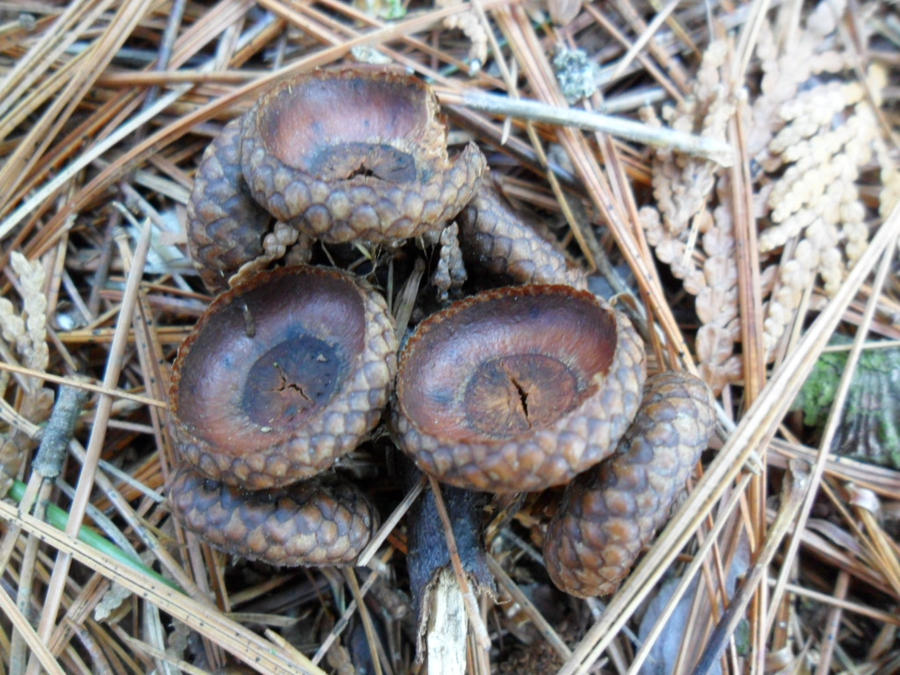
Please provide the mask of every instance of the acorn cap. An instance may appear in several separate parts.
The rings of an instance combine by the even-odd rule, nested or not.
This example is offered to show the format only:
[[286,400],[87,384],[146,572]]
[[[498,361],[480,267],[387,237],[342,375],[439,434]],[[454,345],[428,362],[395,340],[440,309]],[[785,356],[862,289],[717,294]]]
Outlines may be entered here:
[[344,242],[356,239],[375,241],[406,239],[440,227],[470,200],[486,167],[485,158],[471,142],[455,160],[449,160],[446,144],[446,127],[438,115],[438,105],[432,90],[423,81],[396,69],[356,65],[307,73],[285,81],[263,95],[243,119],[242,168],[253,197],[272,214],[316,238],[329,242]]
[[187,207],[187,236],[189,253],[207,289],[218,292],[227,288],[227,279],[245,263],[263,255],[263,239],[270,228],[271,216],[254,202],[245,183],[240,167],[241,119],[235,119],[228,123],[205,151],[195,176],[193,187]]
[[445,482],[464,488],[496,492],[530,491],[564,483],[610,454],[636,412],[645,375],[643,346],[628,320],[592,294],[565,286],[530,286],[496,289],[462,300],[422,322],[400,356],[393,422],[398,442],[424,471]]
[[555,585],[571,595],[587,597],[612,594],[627,575],[639,554],[667,519],[715,429],[716,416],[709,387],[700,379],[684,372],[667,371],[647,379],[639,413],[621,441],[613,457],[581,475],[566,487],[563,499],[545,534],[543,552],[548,572]]
[[539,224],[527,224],[486,180],[481,185],[473,199],[460,213],[457,219],[462,249],[466,259],[482,266],[491,274],[504,275],[521,284],[565,284],[581,289],[587,289],[587,274],[566,253],[550,232],[542,229]]
[[377,523],[377,513],[362,493],[350,483],[314,479],[281,489],[249,492],[206,478],[189,468],[182,466],[177,471],[169,484],[169,501],[172,511],[184,527],[198,535],[215,548],[250,559],[259,559],[273,565],[339,565],[352,563],[369,541]]
[[380,295],[362,282],[339,270],[301,266],[262,273],[216,298],[181,347],[173,367],[171,401],[178,450],[185,459],[210,478],[252,489],[284,485],[310,476],[330,466],[337,457],[353,449],[378,422],[396,369],[396,340],[393,322]]

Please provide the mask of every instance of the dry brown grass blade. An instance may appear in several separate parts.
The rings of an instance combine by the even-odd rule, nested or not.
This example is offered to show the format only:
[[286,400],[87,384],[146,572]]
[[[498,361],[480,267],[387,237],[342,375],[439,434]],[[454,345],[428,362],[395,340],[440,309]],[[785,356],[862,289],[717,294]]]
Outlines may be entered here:
[[132,393],[118,389],[70,378],[58,376],[3,362],[0,362],[0,370],[19,374],[32,376],[50,382],[87,390],[115,398],[130,400],[140,404],[162,409],[168,408],[168,402]]
[[[812,470],[812,486],[806,494],[802,509],[798,515],[796,527],[797,534],[804,529],[817,493],[817,488],[824,472],[825,462],[841,417],[840,413],[845,402],[867,332],[874,316],[876,302],[874,294],[870,299],[863,320],[862,330],[858,331],[853,346],[848,357],[848,361],[835,397],[830,418],[823,435],[818,456]],[[772,598],[773,607],[777,607],[789,570],[793,567],[800,543],[800,538],[796,534],[790,541]],[[898,237],[897,235],[888,243],[874,281],[874,286],[877,290],[882,288],[890,270]],[[765,623],[765,633],[768,634],[775,619],[775,612],[771,611]]]
[[[116,336],[110,348],[103,384],[108,388],[114,387],[119,378],[127,338],[137,297],[137,293],[150,245],[150,226],[149,221],[144,227],[135,255],[132,269],[128,277],[122,308],[117,321]],[[97,411],[88,446],[86,456],[69,512],[69,517],[66,534],[75,536],[82,523],[94,481],[94,475],[106,435],[106,426],[112,403],[112,397],[102,394],[97,405]],[[68,555],[61,555],[56,562],[44,602],[43,612],[38,631],[43,640],[48,640],[55,621],[71,561]]]
[[5,203],[34,162],[49,146],[91,87],[95,79],[111,61],[114,55],[129,36],[150,7],[152,0],[140,0],[121,5],[105,31],[90,47],[84,60],[74,72],[58,96],[44,112],[40,123],[34,125],[0,170],[0,203]]
[[48,649],[45,642],[38,637],[37,633],[9,595],[5,591],[0,594],[0,609],[8,618],[19,634],[23,636],[29,647],[38,660],[42,668],[49,673],[62,675],[64,672]]
[[545,618],[540,613],[528,597],[509,576],[493,556],[488,555],[486,559],[489,567],[496,580],[511,597],[517,603],[524,609],[544,638],[557,652],[564,659],[568,659],[572,654],[571,650]]
[[767,385],[757,400],[748,410],[684,503],[674,515],[653,546],[610,602],[605,615],[587,633],[561,671],[561,675],[584,672],[599,656],[632,614],[648,591],[655,585],[696,529],[740,471],[749,455],[761,452],[771,438],[793,399],[840,320],[844,311],[880,257],[894,241],[900,231],[900,207],[896,207],[871,240],[870,246],[847,277],[838,292],[823,310],[801,340],[798,346],[771,375]]
[[[76,39],[86,30],[109,3],[73,3],[50,25],[42,26],[47,28],[42,39],[17,60],[15,66],[9,71],[0,84],[0,115],[4,115],[15,103],[53,64]],[[4,131],[0,137],[5,138],[8,131]],[[81,26],[75,26],[79,21]]]
[[[749,110],[745,103],[737,107],[735,116],[728,125],[738,159],[730,170],[730,185],[732,193],[733,221],[738,277],[738,297],[742,352],[744,395],[744,405],[749,406],[757,399],[765,384],[766,370],[766,355],[762,339],[763,333],[762,289],[760,279],[760,263],[757,243],[758,231],[753,213],[753,194],[746,134],[746,120]],[[751,605],[752,661],[757,669],[763,668],[765,651],[764,609],[767,605],[768,587],[760,583]],[[756,541],[766,540],[766,526],[767,474],[764,469],[762,475],[754,476],[749,486],[748,499],[752,525]],[[761,452],[762,464],[766,466],[764,452]]]

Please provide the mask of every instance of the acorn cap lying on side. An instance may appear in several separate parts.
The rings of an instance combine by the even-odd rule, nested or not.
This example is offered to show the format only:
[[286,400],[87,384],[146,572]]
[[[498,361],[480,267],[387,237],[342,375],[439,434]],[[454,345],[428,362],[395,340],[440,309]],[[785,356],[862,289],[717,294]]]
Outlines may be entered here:
[[350,483],[314,479],[280,489],[249,492],[206,478],[189,468],[183,466],[174,473],[169,486],[170,507],[182,525],[219,550],[281,566],[308,565],[350,565],[368,543],[377,524],[377,514],[360,490]]
[[470,203],[461,211],[457,219],[463,252],[468,261],[481,265],[494,275],[503,275],[521,284],[565,284],[581,289],[587,289],[587,274],[566,253],[550,233],[525,222],[485,179]]
[[303,266],[268,271],[216,298],[181,347],[174,365],[171,398],[178,450],[185,459],[211,478],[252,489],[284,485],[315,474],[331,465],[337,457],[353,449],[376,424],[385,405],[396,368],[396,341],[393,322],[380,295],[350,275],[333,269]]
[[453,217],[471,199],[486,165],[482,153],[471,143],[452,161],[448,158],[445,126],[438,115],[438,103],[428,84],[399,70],[356,65],[307,73],[281,83],[262,96],[243,121],[242,168],[253,197],[273,215],[314,237],[329,242],[344,242],[359,238],[374,241],[405,239],[436,229]]
[[241,130],[241,119],[234,119],[225,126],[220,135],[207,147],[195,176],[193,188],[187,206],[187,236],[190,255],[206,287],[216,292],[226,289],[228,278],[245,263],[262,255],[264,237],[270,229],[271,216],[253,201],[243,177],[240,164]]
[[667,371],[647,379],[639,413],[621,441],[615,455],[601,465],[586,472],[568,485],[558,511],[546,531],[543,551],[547,569],[555,585],[571,595],[586,597],[611,594],[626,576],[643,548],[666,521],[678,496],[683,493],[686,483],[715,429],[715,410],[709,388],[702,380],[687,373]]
[[635,414],[645,373],[643,347],[629,321],[592,294],[565,286],[535,286],[496,289],[462,300],[421,323],[400,356],[393,421],[398,442],[424,471],[445,482],[464,488],[497,492],[539,490],[568,481],[609,454]]

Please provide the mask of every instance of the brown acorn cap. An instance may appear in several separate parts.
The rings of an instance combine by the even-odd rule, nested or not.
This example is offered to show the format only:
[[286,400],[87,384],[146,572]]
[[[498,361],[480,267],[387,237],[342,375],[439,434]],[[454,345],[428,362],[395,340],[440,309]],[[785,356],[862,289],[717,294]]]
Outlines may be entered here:
[[363,494],[350,483],[314,479],[281,489],[249,492],[206,478],[189,468],[182,466],[176,472],[169,484],[169,501],[172,511],[184,527],[218,549],[250,559],[259,559],[273,565],[339,565],[352,563],[369,541],[377,521],[377,514]]
[[566,487],[563,499],[545,534],[543,552],[548,572],[555,585],[571,595],[586,597],[612,594],[627,575],[638,555],[668,518],[673,505],[684,490],[686,483],[715,429],[715,410],[709,388],[702,380],[687,373],[667,371],[647,379],[639,413],[621,441],[613,457],[581,475]]
[[215,293],[227,288],[227,279],[245,263],[262,255],[264,237],[270,229],[271,216],[254,202],[245,183],[240,167],[241,119],[235,119],[228,123],[217,138],[207,147],[195,176],[193,188],[187,207],[187,236],[189,253],[206,287]]
[[488,180],[484,180],[473,199],[460,213],[457,219],[462,249],[466,259],[482,266],[494,275],[505,275],[517,283],[528,284],[565,284],[581,289],[587,288],[587,274],[566,253],[549,232],[526,223],[499,194]]
[[400,356],[393,422],[398,442],[424,471],[445,482],[464,488],[496,492],[530,491],[564,483],[610,454],[636,412],[645,375],[643,346],[628,320],[592,294],[565,286],[530,286],[496,289],[462,300],[422,322]]
[[446,128],[438,113],[438,103],[426,83],[397,69],[357,65],[305,73],[281,83],[263,95],[243,120],[242,171],[255,199],[280,220],[291,223],[310,236],[329,242],[344,242],[356,239],[375,241],[406,239],[440,227],[471,199],[486,165],[483,155],[473,143],[451,162],[446,148]]
[[379,294],[347,273],[332,269],[300,266],[265,272],[217,297],[182,345],[173,368],[171,403],[179,453],[208,477],[252,489],[284,485],[312,475],[330,466],[337,457],[353,449],[378,422],[396,369],[396,341],[394,325]]

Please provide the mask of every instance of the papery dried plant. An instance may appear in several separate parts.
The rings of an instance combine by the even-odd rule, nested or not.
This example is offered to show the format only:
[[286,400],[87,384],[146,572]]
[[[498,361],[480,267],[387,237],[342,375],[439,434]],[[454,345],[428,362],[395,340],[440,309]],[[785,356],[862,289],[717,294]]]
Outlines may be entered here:
[[[685,289],[697,297],[695,306],[702,325],[698,332],[696,350],[704,379],[717,390],[740,375],[740,361],[733,353],[733,346],[739,335],[737,308],[737,276],[728,192],[724,179],[719,182],[719,199],[715,200],[713,194],[720,166],[712,161],[661,149],[654,157],[652,183],[657,207],[644,207],[640,213],[648,241],[661,261],[669,265],[674,275],[683,280]],[[728,123],[735,110],[735,94],[723,83],[728,49],[726,41],[712,42],[706,51],[697,75],[695,91],[678,106],[663,108],[663,118],[674,128],[724,140]],[[655,118],[651,110],[644,109],[644,120],[653,124]]]
[[[886,152],[875,152],[880,144],[878,122],[866,91],[877,93],[887,84],[884,72],[871,68],[867,83],[859,82],[852,68],[853,54],[837,39],[837,22],[845,9],[844,0],[822,0],[791,40],[779,42],[771,25],[763,23],[756,47],[761,66],[759,89],[753,96],[729,86],[726,42],[712,42],[706,51],[693,89],[682,105],[663,109],[663,118],[673,127],[721,139],[736,105],[743,100],[754,195],[754,216],[760,230],[759,245],[764,303],[764,345],[770,362],[807,290],[820,278],[826,293],[835,293],[848,270],[865,249],[869,238],[868,213],[857,186],[861,170],[877,158],[884,161]],[[728,172],[712,162],[663,150],[654,155],[652,181],[656,207],[645,207],[640,214],[650,243],[658,256],[696,297],[696,309],[701,325],[696,337],[696,352],[704,377],[717,390],[741,378],[741,363],[734,350],[739,337],[737,276]],[[653,111],[644,111],[645,120],[654,120]]]
[[[446,17],[443,21],[444,27],[451,30],[459,28],[470,42],[467,60],[474,73],[479,70],[486,64],[488,52],[488,36],[484,26],[474,11],[470,10]],[[448,7],[460,4],[462,0],[435,0],[435,7]]]
[[[35,371],[45,371],[49,363],[49,352],[46,339],[47,303],[44,293],[45,271],[39,261],[30,261],[19,252],[13,252],[10,258],[10,265],[17,281],[22,300],[21,310],[17,310],[14,304],[7,298],[0,298],[0,336],[2,336],[4,357],[11,361],[13,351],[20,357],[22,365]],[[12,424],[0,434],[0,494],[5,494],[15,478],[28,452],[37,446],[28,431]],[[21,381],[24,386],[18,412],[22,419],[31,423],[43,422],[49,414],[53,398],[51,390],[38,385],[32,378],[24,377]],[[3,379],[3,390],[9,385],[9,379]]]

